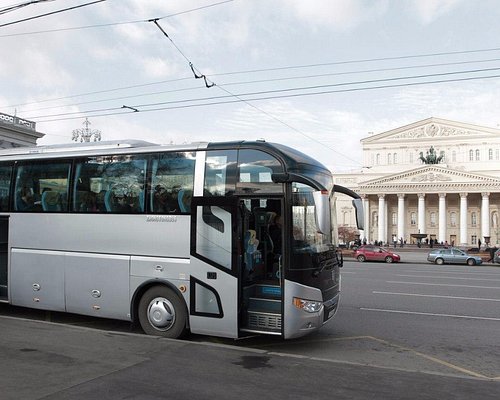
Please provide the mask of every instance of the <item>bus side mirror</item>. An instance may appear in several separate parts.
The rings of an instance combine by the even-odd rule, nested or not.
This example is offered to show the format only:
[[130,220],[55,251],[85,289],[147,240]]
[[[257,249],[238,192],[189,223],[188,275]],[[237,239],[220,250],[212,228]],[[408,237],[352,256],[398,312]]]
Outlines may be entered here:
[[327,191],[316,191],[312,193],[315,205],[316,213],[316,226],[319,233],[326,234],[331,234],[331,227],[330,204],[330,199],[329,195]]
[[356,222],[358,230],[364,230],[364,208],[362,203],[362,199],[357,198],[352,200],[352,204],[355,209]]

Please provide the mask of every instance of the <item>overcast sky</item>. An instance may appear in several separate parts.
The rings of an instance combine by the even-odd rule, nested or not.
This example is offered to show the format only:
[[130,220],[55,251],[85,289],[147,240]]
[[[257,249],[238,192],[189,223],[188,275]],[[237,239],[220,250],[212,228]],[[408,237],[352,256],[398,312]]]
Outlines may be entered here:
[[[46,0],[7,12],[8,7],[31,2],[27,0],[0,0],[0,112],[36,121],[38,130],[47,135],[38,144],[70,143],[73,129],[83,128],[85,117],[89,118],[92,129],[101,130],[103,140],[141,139],[157,143],[259,139],[287,144],[312,155],[336,172],[361,168],[360,139],[433,116],[497,128],[500,122],[500,2],[496,0],[221,0],[108,0],[62,12],[55,11],[90,3],[94,0]],[[49,13],[53,14],[20,22],[16,21]],[[168,37],[151,21],[155,18]],[[195,79],[190,64],[197,74],[207,78]]]

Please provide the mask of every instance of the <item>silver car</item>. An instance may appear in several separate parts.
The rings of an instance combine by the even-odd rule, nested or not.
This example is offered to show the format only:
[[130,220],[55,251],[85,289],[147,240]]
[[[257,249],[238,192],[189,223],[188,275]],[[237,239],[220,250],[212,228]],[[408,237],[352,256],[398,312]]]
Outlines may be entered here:
[[445,263],[454,264],[466,264],[470,266],[483,264],[481,257],[474,255],[469,255],[464,251],[457,248],[443,248],[433,250],[428,254],[427,259],[428,261],[436,264],[441,265]]
[[493,261],[496,263],[500,263],[500,249],[498,250],[496,250],[494,254]]

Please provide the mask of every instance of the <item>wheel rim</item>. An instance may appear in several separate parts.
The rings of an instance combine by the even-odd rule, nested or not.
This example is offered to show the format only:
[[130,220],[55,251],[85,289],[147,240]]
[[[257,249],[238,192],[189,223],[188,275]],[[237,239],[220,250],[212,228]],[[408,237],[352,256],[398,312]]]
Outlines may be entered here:
[[148,319],[151,326],[157,330],[162,331],[166,331],[172,327],[175,322],[175,309],[172,303],[167,299],[163,297],[159,297],[154,299],[149,303],[147,311]]
[[443,264],[443,260],[441,259],[437,259],[436,262],[436,264],[441,265]]
[[365,257],[361,255],[359,256],[358,257],[358,261],[360,262],[364,262],[365,261]]
[[392,263],[393,261],[392,257],[387,257],[386,260],[387,263]]

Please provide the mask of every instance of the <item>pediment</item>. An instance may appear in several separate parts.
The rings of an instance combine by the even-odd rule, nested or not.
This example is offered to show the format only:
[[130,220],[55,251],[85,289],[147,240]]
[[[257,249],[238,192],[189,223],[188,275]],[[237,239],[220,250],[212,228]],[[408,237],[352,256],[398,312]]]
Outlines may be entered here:
[[361,140],[363,144],[385,143],[418,140],[449,139],[467,139],[476,138],[487,139],[488,137],[498,139],[500,135],[500,130],[491,128],[431,117],[427,119],[420,121],[369,137]]
[[494,177],[450,169],[442,166],[434,165],[426,165],[419,168],[371,180],[359,183],[360,189],[379,188],[386,186],[389,187],[410,185],[415,187],[421,185],[429,186],[430,185],[436,186],[465,184],[468,186],[491,186],[500,187],[500,179]]

